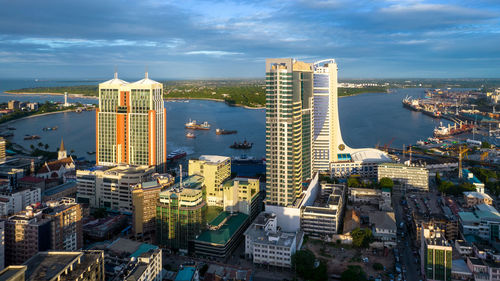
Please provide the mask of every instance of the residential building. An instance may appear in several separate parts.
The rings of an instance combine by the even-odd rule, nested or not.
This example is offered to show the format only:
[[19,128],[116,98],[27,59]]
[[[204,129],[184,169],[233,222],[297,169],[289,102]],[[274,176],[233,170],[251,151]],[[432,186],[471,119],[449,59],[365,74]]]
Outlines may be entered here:
[[[3,270],[5,266],[5,221],[0,221],[0,270]],[[0,275],[1,276],[1,273]],[[1,281],[1,278],[0,279]]]
[[429,228],[440,229],[444,232],[444,236],[446,240],[454,240],[458,238],[459,232],[459,225],[458,220],[454,217],[446,216],[442,214],[422,214],[415,212],[413,214],[413,225],[416,235],[416,239],[417,243],[420,243],[421,235],[423,229]]
[[408,166],[404,164],[394,163],[384,163],[378,165],[378,182],[383,178],[388,178],[392,179],[395,183],[395,188],[401,188],[404,190],[412,190],[427,191],[429,188],[428,182],[429,176],[429,171],[425,167],[421,166]]
[[29,205],[41,202],[41,192],[40,188],[26,188],[14,191],[10,191],[10,189],[0,189],[0,216],[8,216],[19,212],[25,209]]
[[132,231],[135,237],[144,239],[153,238],[156,228],[156,206],[159,200],[159,194],[163,188],[171,186],[174,182],[174,179],[171,175],[167,174],[163,176],[158,176],[152,181],[140,183],[136,185],[132,188],[133,221],[132,226]]
[[466,263],[463,259],[454,259],[452,262],[451,279],[454,280],[475,280],[471,271],[468,267]]
[[174,281],[198,281],[199,279],[199,272],[196,266],[185,266],[181,265],[181,267],[177,273],[175,277]]
[[472,184],[476,187],[476,191],[483,193],[485,192],[484,188],[485,186],[470,170],[466,169],[462,169],[463,179],[464,180]]
[[20,101],[15,100],[11,100],[9,101],[8,102],[8,109],[13,110],[20,109]]
[[468,235],[473,235],[481,238],[487,241],[497,241],[500,237],[499,233],[500,223],[500,214],[494,207],[484,204],[476,205],[476,209],[471,212],[458,212],[461,233],[465,236]]
[[292,260],[292,256],[302,245],[304,233],[302,231],[294,232],[282,232],[278,227],[277,218],[275,214],[262,212],[245,232],[245,256],[257,264],[263,264],[287,268],[291,268]]
[[421,251],[420,255],[421,259],[421,271],[427,280],[444,280],[448,281],[451,280],[452,262],[452,247],[444,237],[444,232],[438,228],[434,228],[425,228],[421,234]]
[[90,207],[97,208],[107,208],[105,209],[131,214],[133,210],[132,205],[132,187],[139,183],[149,181],[155,171],[155,167],[143,166],[119,165],[115,167],[98,167],[88,170],[77,170],[77,201],[80,203],[89,204]]
[[482,259],[471,257],[467,257],[467,265],[470,270],[473,274],[474,280],[483,281],[490,281],[489,267],[488,266]]
[[51,240],[50,249],[55,250],[62,250],[73,251],[83,248],[82,211],[81,205],[76,203],[74,198],[64,198],[59,201],[52,201],[46,202],[47,206],[43,211],[43,216],[51,220]]
[[7,281],[24,281],[26,280],[25,273],[27,268],[28,267],[20,265],[22,266],[9,266],[6,268],[0,271],[0,280]]
[[301,208],[301,214],[300,218],[301,228],[305,234],[312,237],[321,238],[328,240],[332,238],[332,235],[337,234],[342,221],[344,209],[346,188],[344,184],[333,184],[321,183],[321,192],[314,202],[313,206],[305,206]]
[[395,216],[394,212],[375,211],[369,213],[369,220],[374,238],[376,241],[383,242],[384,246],[388,246],[392,247],[397,245],[397,228]]
[[470,208],[482,204],[492,205],[493,201],[493,200],[488,194],[474,191],[470,192],[463,192],[466,205],[466,207]]
[[224,206],[224,190],[222,184],[225,180],[229,179],[231,175],[231,160],[229,157],[212,155],[203,155],[196,159],[189,159],[189,175],[198,175],[204,177],[204,184],[206,188],[206,199],[208,206]]
[[2,137],[0,137],[0,163],[1,163],[5,162],[6,158],[6,140]]
[[212,264],[214,263],[208,265],[208,268],[203,278],[204,281],[213,281],[228,280],[249,281],[253,280],[252,270],[247,268],[243,268],[240,266],[234,266],[226,264]]
[[369,204],[377,206],[381,211],[392,211],[391,194],[391,190],[387,188],[378,189],[362,188],[349,188],[349,200],[352,204],[359,205]]
[[26,268],[25,277],[23,280],[47,280],[70,281],[105,281],[104,256],[103,251],[83,250],[85,251],[76,251],[70,252],[66,251],[60,252],[56,251],[40,252],[35,255],[23,264]]
[[119,276],[116,277],[112,280],[137,281],[162,281],[162,250],[159,248],[156,249],[152,249],[139,255],[137,258],[131,260],[127,265],[128,271],[129,272],[125,277]]
[[30,109],[28,110],[34,111],[38,110],[39,106],[39,103],[35,102],[30,102],[26,104],[26,107]]
[[223,183],[223,198],[224,210],[230,212],[230,213],[239,212],[249,215],[251,219],[255,218],[262,209],[262,197],[260,191],[260,183],[258,179],[237,177]]
[[302,192],[302,181],[310,177],[311,167],[311,127],[312,113],[311,102],[313,95],[313,68],[311,64],[294,60],[290,59],[266,59],[266,163],[267,187],[266,204],[286,206],[293,205]]
[[124,163],[132,165],[156,166],[159,171],[163,171],[167,162],[166,131],[166,111],[163,99],[163,84],[149,79],[146,71],[145,78],[137,82],[129,83],[118,79],[116,72],[114,78],[99,84],[99,107],[96,111],[96,165],[112,166]]
[[188,250],[189,242],[196,238],[202,231],[205,225],[205,221],[206,203],[203,197],[203,177],[197,175],[193,175],[178,183],[167,190],[163,191],[159,194],[159,202],[156,206],[156,242],[160,245],[174,249]]
[[243,237],[243,233],[250,223],[248,215],[241,213],[231,213],[224,211],[219,214],[218,216],[208,223],[208,229],[202,232],[194,241],[194,252],[197,256],[222,260],[226,260],[236,248]]

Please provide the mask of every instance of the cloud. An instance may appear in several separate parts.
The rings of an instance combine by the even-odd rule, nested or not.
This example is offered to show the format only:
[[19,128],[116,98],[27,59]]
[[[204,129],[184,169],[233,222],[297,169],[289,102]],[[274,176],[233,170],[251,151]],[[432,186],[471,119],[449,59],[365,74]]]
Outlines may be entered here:
[[201,50],[199,51],[192,51],[186,52],[183,54],[190,55],[203,55],[219,57],[221,56],[236,55],[241,55],[244,53],[236,52],[218,51]]

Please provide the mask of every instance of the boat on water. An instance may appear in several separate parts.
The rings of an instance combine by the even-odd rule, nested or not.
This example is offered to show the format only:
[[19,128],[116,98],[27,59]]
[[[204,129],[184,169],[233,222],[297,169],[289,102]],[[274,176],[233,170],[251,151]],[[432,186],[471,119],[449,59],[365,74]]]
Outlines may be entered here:
[[7,138],[12,137],[15,135],[12,133],[3,133],[5,134],[1,134],[0,137]]
[[193,133],[188,132],[186,135],[187,138],[196,138],[195,134]]
[[93,151],[87,151],[87,154],[89,155],[93,155],[97,152]]
[[251,149],[253,145],[253,143],[248,142],[245,140],[242,142],[234,142],[231,146],[230,144],[230,148],[235,149]]
[[46,131],[53,131],[58,129],[58,126],[53,126],[55,127],[45,127],[41,130]]
[[421,111],[422,109],[422,108],[419,103],[419,100],[417,99],[411,99],[413,98],[406,96],[402,101],[403,107],[407,108],[411,110],[417,111]]
[[197,120],[191,120],[185,124],[185,128],[187,129],[198,130],[210,130],[210,123],[209,125],[207,121],[201,124],[197,124],[196,121]]
[[184,157],[188,154],[186,152],[180,149],[178,149],[172,152],[167,155],[167,160],[169,160],[171,161],[179,159]]
[[40,139],[40,136],[36,135],[26,135],[24,138],[24,140],[35,140]]
[[261,161],[254,158],[256,157],[245,155],[247,154],[243,154],[239,156],[236,156],[232,157],[232,163],[239,164],[244,164],[257,163]]
[[422,109],[422,113],[431,117],[436,118],[441,118],[441,112],[433,107],[431,106],[427,106]]
[[8,126],[7,129],[10,130],[16,130],[16,128],[11,126]]
[[451,136],[471,131],[474,127],[474,125],[466,122],[460,122],[459,124],[455,123],[453,126],[449,125],[447,126],[443,126],[440,122],[440,126],[435,128],[434,131],[434,137],[439,139],[443,139]]
[[216,135],[224,135],[235,134],[238,132],[235,130],[226,130],[217,128],[216,131]]

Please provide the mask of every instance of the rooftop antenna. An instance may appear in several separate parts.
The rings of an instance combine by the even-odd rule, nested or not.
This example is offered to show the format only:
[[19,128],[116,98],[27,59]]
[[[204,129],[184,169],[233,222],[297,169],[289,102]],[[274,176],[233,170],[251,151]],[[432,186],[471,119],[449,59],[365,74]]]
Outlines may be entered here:
[[146,66],[145,69],[145,78],[148,79],[148,66]]
[[115,66],[114,69],[114,78],[117,79],[118,77],[117,70],[117,66]]

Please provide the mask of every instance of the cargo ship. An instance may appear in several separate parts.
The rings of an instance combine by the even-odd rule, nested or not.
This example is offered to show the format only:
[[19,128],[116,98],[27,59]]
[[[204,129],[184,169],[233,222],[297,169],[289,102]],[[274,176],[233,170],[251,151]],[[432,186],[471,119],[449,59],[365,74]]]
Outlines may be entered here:
[[230,148],[237,149],[251,149],[253,145],[253,143],[248,142],[245,140],[242,142],[234,142],[231,146],[230,144]]
[[172,152],[167,155],[167,160],[171,161],[179,159],[184,157],[188,154],[186,152],[180,149],[178,149]]
[[216,135],[224,135],[235,134],[238,132],[235,130],[226,130],[217,128],[216,131]]
[[460,122],[460,124],[455,123],[453,126],[449,125],[447,126],[443,126],[441,122],[440,126],[434,129],[434,137],[441,139],[446,138],[450,136],[459,134],[464,133],[470,131],[474,128],[474,125],[466,122]]
[[432,106],[426,106],[422,109],[422,113],[431,117],[436,118],[440,118],[441,116],[441,112],[436,109]]
[[419,104],[419,100],[417,99],[412,99],[412,98],[407,96],[407,97],[402,100],[403,107],[407,108],[411,110],[417,111],[421,111],[422,109],[422,108]]
[[207,124],[209,123],[205,121],[205,122],[201,124],[197,124],[196,121],[197,120],[191,120],[185,124],[185,128],[187,129],[198,130],[210,130],[210,124]]

